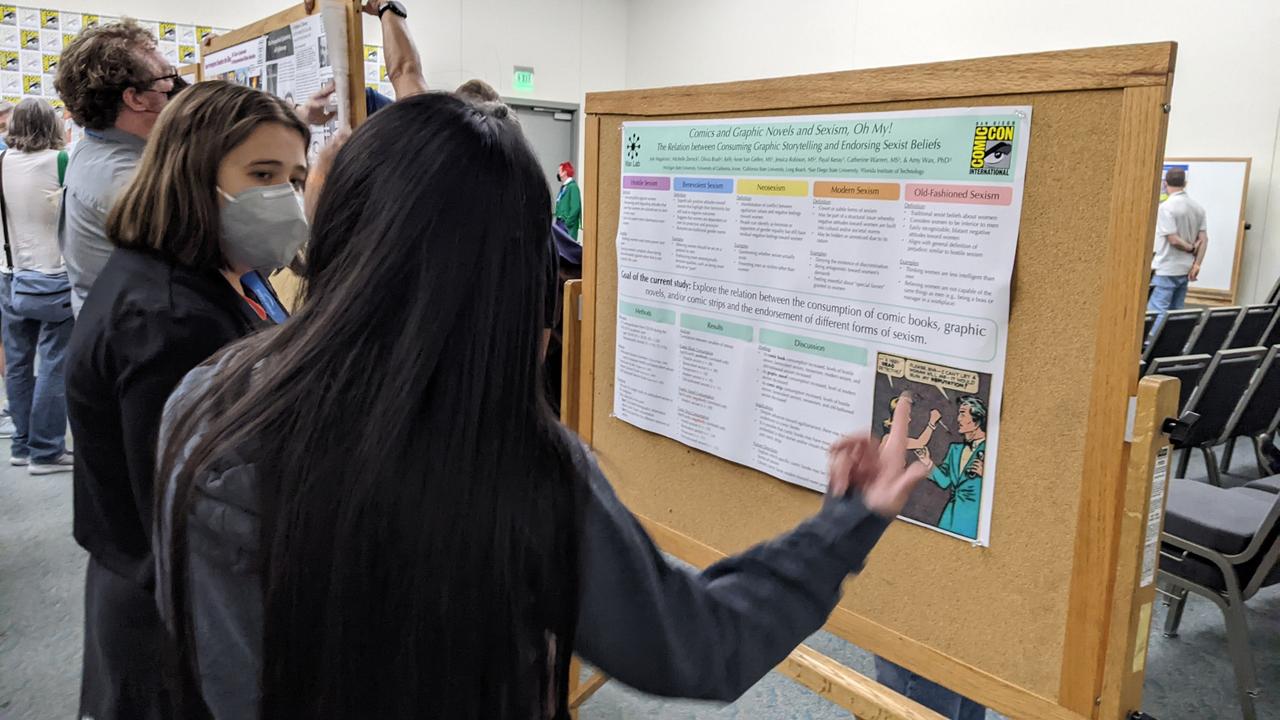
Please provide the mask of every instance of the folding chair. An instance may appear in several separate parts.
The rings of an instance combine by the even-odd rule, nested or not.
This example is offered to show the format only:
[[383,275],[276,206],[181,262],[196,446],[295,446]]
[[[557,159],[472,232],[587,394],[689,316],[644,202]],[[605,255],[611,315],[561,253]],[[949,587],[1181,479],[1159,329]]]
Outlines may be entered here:
[[1273,317],[1270,324],[1264,333],[1259,344],[1260,346],[1269,347],[1280,343],[1280,310]]
[[1240,306],[1228,306],[1230,307],[1212,308],[1205,312],[1205,317],[1188,343],[1184,350],[1185,354],[1215,353],[1219,350],[1223,349],[1243,310]]
[[1277,279],[1267,298],[1266,302],[1269,304],[1280,304],[1280,277],[1277,277]]
[[1239,317],[1236,324],[1232,329],[1224,345],[1224,349],[1234,349],[1262,345],[1262,339],[1277,311],[1277,305],[1254,305],[1246,307]]
[[1145,314],[1142,345],[1144,350],[1149,343],[1156,320],[1160,316],[1155,311],[1149,311]]
[[1169,312],[1161,319],[1157,320],[1152,331],[1150,340],[1142,356],[1148,363],[1155,358],[1184,355],[1184,349],[1206,315],[1206,311],[1199,309],[1184,309]]
[[1163,635],[1168,638],[1176,637],[1189,591],[1211,599],[1224,613],[1229,654],[1235,674],[1239,700],[1244,720],[1258,719],[1254,701],[1260,692],[1250,642],[1244,603],[1262,588],[1280,583],[1280,495],[1249,488],[1225,489],[1190,480],[1178,479],[1170,481],[1163,532],[1159,576],[1166,589],[1161,591],[1170,598]]
[[1155,359],[1150,365],[1146,374],[1170,376],[1180,380],[1179,413],[1185,408],[1199,382],[1212,361],[1212,357],[1206,354],[1168,357]]
[[1275,345],[1268,350],[1250,386],[1228,422],[1222,441],[1226,443],[1220,468],[1223,473],[1228,470],[1237,438],[1248,437],[1252,441],[1260,474],[1267,476],[1270,472],[1263,450],[1263,442],[1271,442],[1271,436],[1280,417],[1280,345]]
[[1183,412],[1196,412],[1200,417],[1190,428],[1185,439],[1176,446],[1181,452],[1175,477],[1184,478],[1192,449],[1198,447],[1203,454],[1210,482],[1216,486],[1221,484],[1217,459],[1213,449],[1219,442],[1230,420],[1251,384],[1254,374],[1267,352],[1263,347],[1234,350],[1223,350],[1216,353],[1185,407]]

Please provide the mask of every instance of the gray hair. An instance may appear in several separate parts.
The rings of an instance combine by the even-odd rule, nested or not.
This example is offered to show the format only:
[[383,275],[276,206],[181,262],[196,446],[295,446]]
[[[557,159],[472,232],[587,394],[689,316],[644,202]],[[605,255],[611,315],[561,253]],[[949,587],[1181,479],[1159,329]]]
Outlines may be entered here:
[[61,149],[65,146],[64,126],[55,109],[44,100],[36,98],[26,98],[20,102],[14,110],[8,124],[7,145],[19,151],[30,152],[52,149]]

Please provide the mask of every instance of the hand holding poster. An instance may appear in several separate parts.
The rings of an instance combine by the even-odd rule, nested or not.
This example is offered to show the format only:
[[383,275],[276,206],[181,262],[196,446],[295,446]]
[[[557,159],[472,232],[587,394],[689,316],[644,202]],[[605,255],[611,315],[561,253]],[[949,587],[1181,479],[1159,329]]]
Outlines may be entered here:
[[904,518],[982,545],[989,541],[1012,267],[1016,248],[1031,108],[988,107],[824,116],[624,123],[618,258],[618,312],[614,415],[626,422],[817,491],[826,488],[826,449],[838,436],[855,431],[886,433],[896,395],[908,389],[916,395],[909,431],[912,453],[930,466],[930,476],[904,512]]
[[[325,35],[323,19],[318,15],[309,15],[274,30],[263,36],[220,50],[209,52],[204,61],[204,78],[217,79],[261,89],[283,99],[292,106],[305,103],[335,77]],[[312,128],[312,140],[309,154],[312,158],[338,129],[336,121]],[[346,83],[336,83],[340,88]]]

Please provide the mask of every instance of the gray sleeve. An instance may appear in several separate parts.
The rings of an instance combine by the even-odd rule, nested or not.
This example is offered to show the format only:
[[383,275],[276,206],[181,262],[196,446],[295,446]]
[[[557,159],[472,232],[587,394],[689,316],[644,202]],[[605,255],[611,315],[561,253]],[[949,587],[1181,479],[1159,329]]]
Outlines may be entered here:
[[[260,576],[256,566],[258,516],[233,497],[218,497],[199,490],[191,513],[188,536],[189,588],[202,693],[214,720],[250,720],[257,717],[261,695],[258,683],[261,673],[262,643],[264,624]],[[241,466],[211,484],[225,483],[236,484],[236,474],[252,475],[252,467]]]
[[[215,720],[252,720],[258,716],[264,617],[261,589],[258,497],[255,490],[256,465],[227,463],[231,466],[220,474],[203,476],[196,484],[187,523],[187,596],[190,601],[202,695]],[[157,599],[165,624],[173,631],[173,617],[169,617],[163,597],[170,579],[170,524],[176,485],[171,477],[166,479],[156,541]],[[193,402],[200,402],[200,392],[217,371],[217,366],[201,365],[188,373],[166,403],[159,435],[161,449],[168,444],[174,421]],[[194,430],[178,462],[184,462],[205,431],[203,423]]]
[[605,673],[641,691],[658,695],[731,701],[746,691],[824,623],[839,599],[841,583],[849,573],[856,573],[890,522],[870,512],[856,497],[828,500],[820,512],[790,532],[716,564],[699,573],[672,565],[664,558],[633,515],[620,502],[593,462],[581,544],[582,590],[576,651]]

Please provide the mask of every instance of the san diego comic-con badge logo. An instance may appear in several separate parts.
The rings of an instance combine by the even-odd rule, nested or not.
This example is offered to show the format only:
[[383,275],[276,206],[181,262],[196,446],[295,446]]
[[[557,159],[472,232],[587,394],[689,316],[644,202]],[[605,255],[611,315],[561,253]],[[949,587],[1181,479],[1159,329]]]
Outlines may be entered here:
[[1013,144],[1015,132],[1015,121],[981,121],[975,124],[969,170],[970,175],[988,175],[1007,176],[1011,174]]

